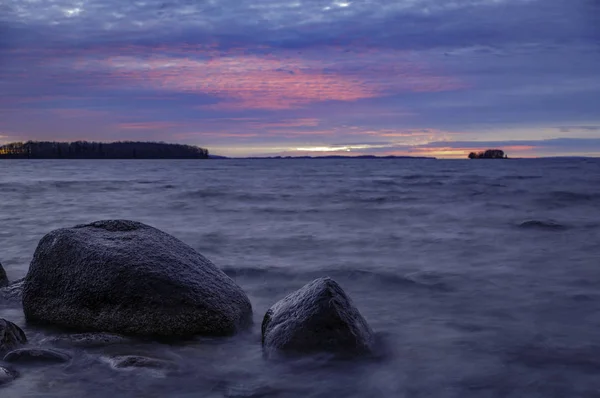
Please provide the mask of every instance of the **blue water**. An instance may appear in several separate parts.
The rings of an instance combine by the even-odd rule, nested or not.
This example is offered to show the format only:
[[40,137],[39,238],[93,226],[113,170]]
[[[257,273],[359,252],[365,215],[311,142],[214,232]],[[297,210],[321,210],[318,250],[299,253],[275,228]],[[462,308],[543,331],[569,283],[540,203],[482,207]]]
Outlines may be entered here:
[[[38,367],[18,367],[22,377],[0,388],[3,397],[443,397],[600,397],[600,160],[572,159],[487,161],[397,160],[343,160],[78,161],[0,161],[0,260],[12,280],[24,277],[39,238],[53,229],[102,219],[119,218],[138,220],[173,234],[221,266],[248,294],[255,310],[253,330],[228,339],[201,339],[174,345],[147,342],[93,349],[68,348],[75,358],[69,364]],[[274,363],[262,357],[259,325],[266,310],[279,299],[317,277],[329,275],[341,284],[375,331],[381,343],[380,356],[364,360],[339,362],[316,356]],[[105,358],[113,354],[143,354],[172,360],[179,366],[177,372],[114,370]],[[33,345],[48,345],[47,338],[61,332],[28,327],[18,304],[0,303],[0,316],[22,325]]]

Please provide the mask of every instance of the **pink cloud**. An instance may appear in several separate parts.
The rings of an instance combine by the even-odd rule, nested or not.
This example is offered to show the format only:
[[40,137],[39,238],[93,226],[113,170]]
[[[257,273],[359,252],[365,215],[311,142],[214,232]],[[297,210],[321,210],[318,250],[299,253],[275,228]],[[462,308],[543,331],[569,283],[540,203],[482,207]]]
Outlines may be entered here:
[[[328,101],[341,101],[348,102],[385,96],[403,92],[434,92],[460,89],[465,85],[453,78],[431,71],[424,62],[402,52],[382,53],[365,53],[358,57],[353,53],[350,57],[334,47],[331,51],[300,56],[282,53],[281,57],[249,55],[237,50],[217,57],[209,49],[199,57],[183,52],[167,55],[140,55],[114,56],[107,59],[81,58],[74,64],[75,69],[86,71],[100,71],[108,73],[113,83],[123,86],[131,85],[151,89],[158,89],[169,92],[204,94],[217,97],[220,102],[202,107],[217,109],[286,109],[302,107],[314,103]],[[326,59],[322,60],[325,52]]]

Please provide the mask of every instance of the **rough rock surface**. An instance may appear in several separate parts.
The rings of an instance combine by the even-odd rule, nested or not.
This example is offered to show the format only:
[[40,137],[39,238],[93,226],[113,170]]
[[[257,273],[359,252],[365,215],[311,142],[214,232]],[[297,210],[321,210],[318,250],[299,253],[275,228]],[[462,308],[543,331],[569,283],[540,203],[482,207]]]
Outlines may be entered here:
[[157,229],[138,222],[122,220],[108,220],[51,232],[40,241],[26,277],[23,293],[23,306],[27,321],[51,324],[86,332],[95,331],[132,335],[166,337],[201,335],[230,335],[251,323],[252,311],[250,302],[240,287],[207,259],[179,240]]
[[278,302],[267,311],[262,324],[262,331],[263,347],[267,353],[282,352],[302,353],[317,352],[329,352],[351,355],[370,352],[373,344],[373,333],[368,324],[342,289],[335,281],[329,278],[320,278],[306,285]]
[[1,386],[10,382],[17,378],[20,374],[18,372],[12,369],[0,366],[0,386]]
[[8,321],[4,319],[0,319],[0,354],[14,349],[20,346],[25,344],[27,340],[26,336],[22,329],[13,323]]
[[3,287],[8,285],[9,281],[5,271],[3,268],[1,262],[0,264],[0,287]]
[[37,348],[25,348],[19,349],[7,353],[3,360],[6,362],[17,363],[62,363],[70,361],[71,357],[70,355],[58,350]]
[[73,334],[49,337],[43,340],[42,339],[42,344],[49,343],[57,346],[64,347],[93,348],[103,347],[112,345],[127,344],[132,344],[135,340],[130,338],[118,335],[105,333],[82,333],[78,334]]

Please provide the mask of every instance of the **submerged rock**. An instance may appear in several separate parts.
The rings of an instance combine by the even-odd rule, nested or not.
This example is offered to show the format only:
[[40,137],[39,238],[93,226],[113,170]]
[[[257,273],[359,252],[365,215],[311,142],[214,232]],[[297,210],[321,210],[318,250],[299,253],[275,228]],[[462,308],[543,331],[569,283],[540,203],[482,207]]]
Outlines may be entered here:
[[1,262],[0,264],[0,287],[3,287],[8,285],[9,281],[5,271],[3,268]]
[[70,361],[71,357],[69,354],[53,349],[31,348],[24,348],[22,349],[18,349],[10,352],[2,359],[6,362],[17,363],[62,363]]
[[22,299],[22,295],[24,283],[24,279],[20,279],[11,283],[7,286],[0,289],[0,300],[11,302],[20,302]]
[[227,384],[223,386],[223,393],[226,398],[264,398],[277,397],[282,395],[282,391],[265,385],[249,385],[233,384],[231,385]]
[[10,382],[16,379],[19,375],[19,373],[13,369],[0,366],[0,386],[1,386]]
[[160,359],[141,356],[133,355],[124,355],[120,356],[116,356],[108,358],[108,360],[112,366],[116,369],[139,368],[162,369],[176,369],[177,365],[172,362]]
[[289,295],[274,305],[267,311],[262,324],[262,342],[267,354],[279,351],[284,352],[306,353],[323,351],[344,354],[358,354],[371,352],[373,342],[373,333],[369,326],[347,295],[335,281],[329,278],[320,278],[306,285],[299,290]]
[[157,229],[138,222],[122,220],[111,220],[57,230],[46,235],[39,243],[26,278],[23,294],[23,305],[26,319],[31,322],[45,323],[83,331],[95,331],[132,335],[166,337],[201,335],[230,335],[251,323],[252,309],[248,298],[238,285],[207,259],[179,240]]
[[4,319],[0,319],[0,353],[6,352],[14,349],[22,345],[26,344],[27,340],[26,336],[22,329],[13,323],[8,321]]

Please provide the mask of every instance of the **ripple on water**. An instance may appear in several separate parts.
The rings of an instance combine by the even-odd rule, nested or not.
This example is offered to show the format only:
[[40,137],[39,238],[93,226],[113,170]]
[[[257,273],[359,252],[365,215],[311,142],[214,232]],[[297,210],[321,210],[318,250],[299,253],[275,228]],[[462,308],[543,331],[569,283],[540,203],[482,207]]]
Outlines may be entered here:
[[519,224],[519,227],[523,229],[532,229],[552,231],[557,231],[566,230],[567,228],[566,226],[557,222],[548,220],[544,221],[545,220],[528,220]]

